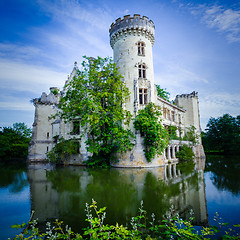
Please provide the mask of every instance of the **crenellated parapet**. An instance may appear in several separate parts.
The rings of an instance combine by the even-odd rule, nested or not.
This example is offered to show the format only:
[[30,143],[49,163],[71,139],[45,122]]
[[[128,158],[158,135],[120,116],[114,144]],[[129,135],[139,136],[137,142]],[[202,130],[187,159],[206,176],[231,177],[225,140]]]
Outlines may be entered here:
[[179,98],[198,98],[198,92],[193,91],[193,92],[189,94],[184,94],[178,95],[177,94],[176,99]]
[[149,39],[153,46],[155,39],[155,28],[154,24],[152,20],[149,20],[149,18],[145,16],[141,17],[140,16],[139,14],[134,14],[133,18],[129,15],[125,15],[123,19],[119,18],[113,23],[112,24],[109,30],[110,36],[110,44],[113,49],[115,43],[120,37],[130,35],[136,35],[140,36],[141,35]]

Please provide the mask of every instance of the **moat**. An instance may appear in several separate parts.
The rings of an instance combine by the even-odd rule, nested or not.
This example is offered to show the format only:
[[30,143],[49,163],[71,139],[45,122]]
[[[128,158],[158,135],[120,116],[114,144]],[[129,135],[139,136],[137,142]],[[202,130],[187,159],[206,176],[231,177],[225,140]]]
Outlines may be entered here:
[[235,157],[207,156],[207,161],[199,161],[194,165],[182,165],[170,164],[163,167],[147,169],[124,169],[118,168],[93,170],[80,167],[56,167],[49,165],[31,165],[26,169],[16,169],[12,168],[0,170],[0,212],[1,216],[0,223],[0,239],[12,237],[18,232],[10,228],[11,225],[28,221],[32,210],[36,211],[33,218],[38,218],[40,223],[53,220],[60,219],[77,231],[81,227],[86,226],[85,220],[85,204],[91,202],[92,198],[97,201],[99,207],[107,206],[107,214],[106,223],[117,223],[124,224],[129,223],[132,217],[137,215],[141,200],[143,200],[144,209],[150,214],[155,212],[156,218],[162,218],[171,207],[184,218],[189,218],[190,209],[194,210],[194,225],[198,226],[203,225],[214,224],[213,218],[217,211],[225,222],[232,224],[239,223],[240,207],[240,159]]

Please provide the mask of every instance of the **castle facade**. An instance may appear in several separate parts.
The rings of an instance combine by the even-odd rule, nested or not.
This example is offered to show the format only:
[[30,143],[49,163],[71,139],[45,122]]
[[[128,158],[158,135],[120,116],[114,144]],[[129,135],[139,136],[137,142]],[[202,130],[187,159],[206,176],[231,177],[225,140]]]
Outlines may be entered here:
[[[187,94],[177,95],[173,103],[166,100],[158,96],[154,80],[152,49],[155,39],[155,27],[153,21],[146,17],[135,14],[133,17],[126,15],[123,19],[119,18],[112,24],[109,31],[110,35],[110,44],[113,50],[113,58],[119,69],[120,74],[124,77],[124,80],[130,92],[130,97],[125,104],[125,108],[130,111],[135,118],[139,110],[144,108],[146,104],[152,102],[161,107],[162,115],[162,123],[165,127],[174,126],[177,128],[177,137],[183,137],[186,133],[187,129],[194,125],[196,133],[200,136],[201,131],[199,110],[198,93],[194,92]],[[46,159],[46,154],[55,146],[55,135],[68,139],[73,137],[71,133],[75,127],[73,122],[64,123],[61,119],[51,119],[51,115],[56,114],[58,110],[58,103],[64,91],[54,95],[55,88],[50,88],[50,94],[42,93],[40,98],[34,99],[35,113],[32,138],[29,149],[29,159],[31,162],[40,161]],[[171,140],[169,145],[161,156],[156,156],[151,163],[146,161],[144,154],[143,138],[136,132],[131,123],[130,127],[136,134],[135,146],[132,151],[119,155],[119,162],[114,166],[121,167],[148,167],[163,166],[167,161],[176,161],[176,152],[180,149],[183,144],[191,145],[196,157],[204,156],[200,137],[197,144],[193,145],[189,141]],[[82,138],[78,155],[74,156],[69,160],[69,164],[79,164],[88,159],[89,155],[85,145],[86,136]],[[73,78],[78,70],[77,63],[75,63],[73,70],[66,82]],[[81,133],[75,130],[76,134]]]

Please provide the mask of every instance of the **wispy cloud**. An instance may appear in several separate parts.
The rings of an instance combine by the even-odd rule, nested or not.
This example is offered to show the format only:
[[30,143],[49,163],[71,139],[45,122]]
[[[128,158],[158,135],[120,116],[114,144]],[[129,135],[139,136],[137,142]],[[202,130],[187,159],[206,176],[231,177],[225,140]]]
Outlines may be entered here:
[[210,6],[205,4],[204,5],[192,6],[189,7],[191,14],[201,16],[201,21],[205,24],[210,28],[216,29],[219,32],[226,34],[226,37],[229,42],[240,42],[240,10],[237,10],[229,8],[223,7],[225,6],[214,5]]
[[234,116],[235,116],[239,115],[240,103],[240,95],[235,93],[236,94],[233,94],[225,92],[215,92],[217,93],[212,93],[201,97],[201,101],[200,105],[202,112],[202,117],[205,118],[209,118],[209,116],[213,117],[217,117],[221,116],[225,113],[228,113]]
[[198,73],[186,68],[186,67],[178,65],[176,62],[175,64],[168,62],[165,61],[161,63],[162,68],[160,72],[158,69],[155,69],[155,80],[156,84],[161,84],[161,87],[166,88],[171,93],[173,100],[175,97],[175,95],[183,93],[189,93],[195,90],[196,86],[196,84],[204,85],[204,86],[209,83],[208,79],[207,79],[200,75]]
[[1,92],[6,90],[10,91],[26,91],[38,94],[39,95],[43,91],[48,91],[49,87],[53,86],[62,87],[67,77],[66,73],[56,72],[51,70],[46,67],[36,66],[19,62],[9,61],[5,59],[0,59],[0,68],[1,76],[0,74],[1,88]]

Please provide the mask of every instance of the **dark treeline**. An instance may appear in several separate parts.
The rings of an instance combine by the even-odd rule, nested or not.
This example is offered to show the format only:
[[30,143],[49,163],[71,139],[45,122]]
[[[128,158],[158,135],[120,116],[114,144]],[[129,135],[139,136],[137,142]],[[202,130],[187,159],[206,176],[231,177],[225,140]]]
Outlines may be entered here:
[[5,163],[9,164],[15,162],[25,161],[26,158],[28,153],[28,146],[31,139],[31,129],[27,127],[24,123],[15,123],[14,122],[13,127],[3,127],[0,132],[0,163]]
[[206,132],[202,132],[202,140],[204,148],[206,152],[217,152],[225,154],[232,154],[239,153],[240,151],[240,116],[239,114],[236,118],[228,114],[224,114],[223,116],[216,118],[210,118],[208,123],[207,125]]

